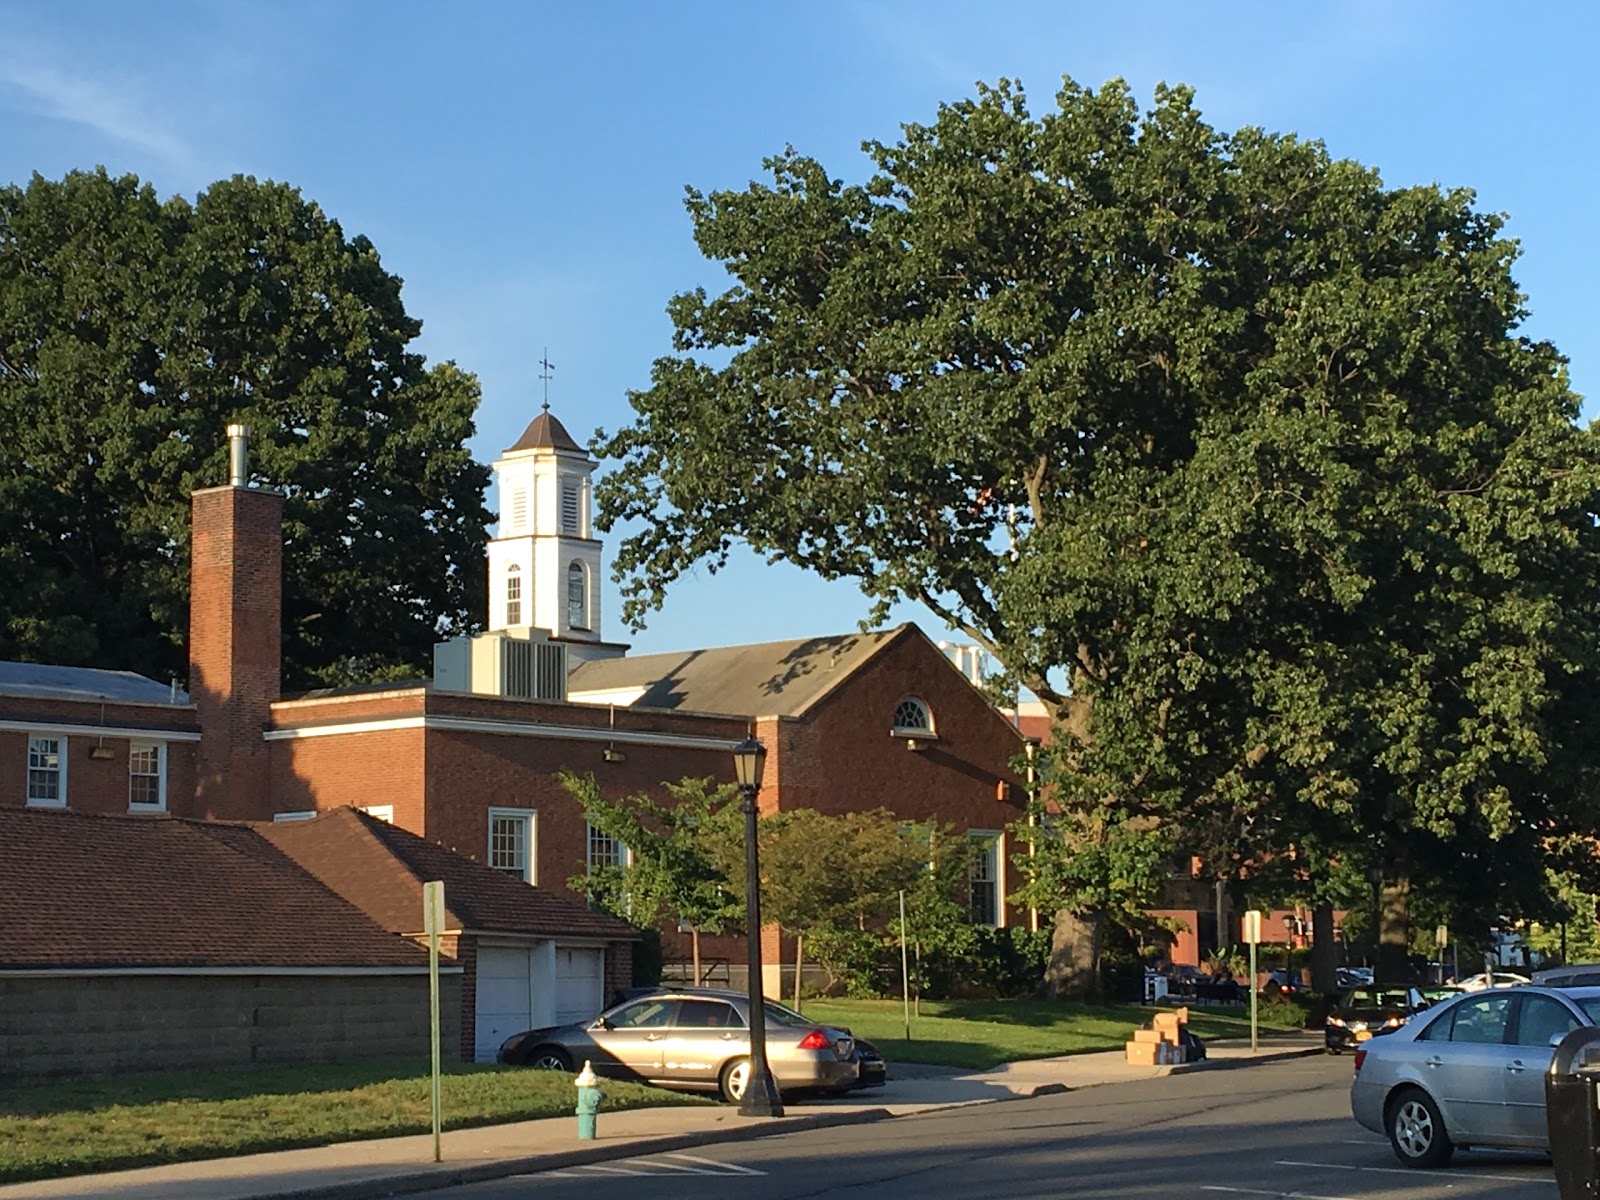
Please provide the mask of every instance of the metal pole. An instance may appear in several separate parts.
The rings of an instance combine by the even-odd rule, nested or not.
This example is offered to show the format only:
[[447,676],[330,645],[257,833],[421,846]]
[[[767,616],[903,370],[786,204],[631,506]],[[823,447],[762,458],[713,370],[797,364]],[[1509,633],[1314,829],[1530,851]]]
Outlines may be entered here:
[[1250,960],[1250,1009],[1251,1047],[1252,1053],[1256,1053],[1258,1046],[1257,945],[1253,940],[1250,944],[1249,956]]
[[904,892],[902,888],[899,893],[901,935],[902,983],[904,1010],[905,1036],[908,1044],[911,1040],[911,1019],[909,985],[909,974],[907,950],[907,928]]
[[762,960],[756,794],[757,786],[741,786],[745,824],[747,925],[748,929],[748,982],[750,1041],[750,1072],[738,1113],[743,1116],[783,1116],[783,1109],[767,1061]]

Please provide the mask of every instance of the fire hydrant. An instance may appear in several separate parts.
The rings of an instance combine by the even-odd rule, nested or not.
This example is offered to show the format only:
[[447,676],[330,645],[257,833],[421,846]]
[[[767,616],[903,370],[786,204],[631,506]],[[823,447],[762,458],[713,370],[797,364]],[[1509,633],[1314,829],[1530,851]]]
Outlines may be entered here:
[[582,1070],[574,1080],[578,1093],[576,1113],[578,1120],[578,1136],[580,1140],[592,1140],[596,1138],[597,1113],[605,1094],[597,1087],[598,1079],[592,1068],[591,1062],[586,1060]]

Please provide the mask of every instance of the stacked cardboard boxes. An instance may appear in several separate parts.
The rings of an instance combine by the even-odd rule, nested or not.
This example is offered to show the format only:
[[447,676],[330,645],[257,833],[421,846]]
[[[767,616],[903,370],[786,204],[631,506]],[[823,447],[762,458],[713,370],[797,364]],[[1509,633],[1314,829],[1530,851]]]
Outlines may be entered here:
[[1168,1012],[1156,1013],[1149,1028],[1134,1031],[1133,1040],[1126,1043],[1127,1062],[1132,1065],[1164,1065],[1185,1062],[1185,1052],[1182,1042],[1182,1028],[1187,1025],[1188,1009],[1184,1007]]

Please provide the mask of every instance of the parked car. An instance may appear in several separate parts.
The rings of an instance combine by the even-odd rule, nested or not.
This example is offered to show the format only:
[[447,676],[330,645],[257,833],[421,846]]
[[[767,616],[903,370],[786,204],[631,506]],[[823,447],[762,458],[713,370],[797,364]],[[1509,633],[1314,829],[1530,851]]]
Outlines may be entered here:
[[1532,982],[1527,976],[1508,972],[1485,972],[1459,980],[1459,986],[1465,991],[1475,991],[1484,989],[1517,986]]
[[874,1044],[864,1039],[856,1038],[854,1042],[854,1051],[853,1055],[858,1067],[858,1077],[853,1087],[859,1089],[879,1087],[886,1085],[888,1075],[886,1062]]
[[[498,1057],[503,1064],[569,1071],[588,1060],[600,1076],[639,1080],[676,1089],[717,1092],[734,1104],[742,1098],[749,1078],[748,997],[740,991],[700,988],[662,989],[619,1002],[588,1022],[529,1030],[513,1035],[502,1044]],[[768,1063],[780,1091],[819,1090],[840,1093],[856,1088],[862,1075],[854,1037],[845,1029],[822,1025],[769,1000],[764,1006]]]
[[1336,987],[1342,990],[1365,985],[1373,984],[1373,969],[1365,966],[1341,966],[1336,968]]
[[1328,1053],[1337,1054],[1354,1049],[1374,1037],[1390,1033],[1429,1006],[1429,1002],[1419,989],[1402,984],[1394,986],[1364,986],[1350,989],[1343,993],[1334,1007],[1330,1009],[1325,1022],[1325,1047]]
[[1435,1167],[1449,1160],[1456,1146],[1548,1149],[1544,1084],[1555,1044],[1572,1029],[1600,1023],[1600,987],[1560,989],[1531,985],[1469,991],[1435,1006],[1389,1034],[1369,1041],[1356,1050],[1351,1110],[1358,1123],[1388,1137],[1397,1159],[1409,1167]]
[[1553,987],[1600,986],[1600,964],[1574,964],[1566,966],[1542,969],[1534,972],[1531,978],[1531,982]]
[[[1463,993],[1468,989],[1456,984],[1444,984],[1433,986],[1425,986],[1421,988],[1424,997],[1434,1004]],[[1600,978],[1595,981],[1600,983]]]

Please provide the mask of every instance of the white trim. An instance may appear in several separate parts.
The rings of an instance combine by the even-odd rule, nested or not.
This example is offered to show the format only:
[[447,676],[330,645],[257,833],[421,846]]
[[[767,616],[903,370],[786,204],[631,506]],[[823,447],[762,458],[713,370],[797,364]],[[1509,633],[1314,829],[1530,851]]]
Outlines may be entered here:
[[490,806],[487,811],[487,842],[485,864],[491,869],[507,875],[512,873],[494,864],[494,824],[497,818],[521,819],[525,836],[524,847],[526,858],[522,875],[523,882],[537,886],[537,809],[502,806]]
[[471,732],[580,741],[611,742],[721,751],[730,751],[736,743],[730,738],[715,738],[650,732],[600,726],[588,727],[436,715],[418,715],[403,717],[380,718],[269,730],[263,734],[267,742],[330,736],[415,729],[450,732]]
[[[128,751],[129,811],[133,813],[156,813],[168,811],[168,763],[167,745],[163,740],[152,738],[130,739]],[[151,804],[134,803],[131,798],[134,773],[132,759],[135,745],[153,745],[156,752],[156,771],[159,801]]]
[[[250,967],[168,967],[0,969],[0,978],[23,977],[60,978],[118,976],[381,976],[389,975],[427,976],[430,968],[424,965],[415,967]],[[440,964],[440,974],[461,974],[463,967]]]
[[272,823],[282,823],[312,820],[319,815],[318,810],[294,810],[274,814]]
[[[29,808],[46,809],[66,809],[69,803],[68,778],[68,767],[70,756],[70,739],[68,735],[46,729],[30,729],[25,750],[22,794],[25,806]],[[56,742],[56,756],[57,796],[54,800],[34,799],[29,795],[32,766],[32,742],[36,739]]]
[[33,723],[10,720],[0,720],[0,732],[21,732],[67,736],[91,735],[132,740],[159,740],[169,742],[200,742],[200,732],[177,730],[105,726],[88,723]]

